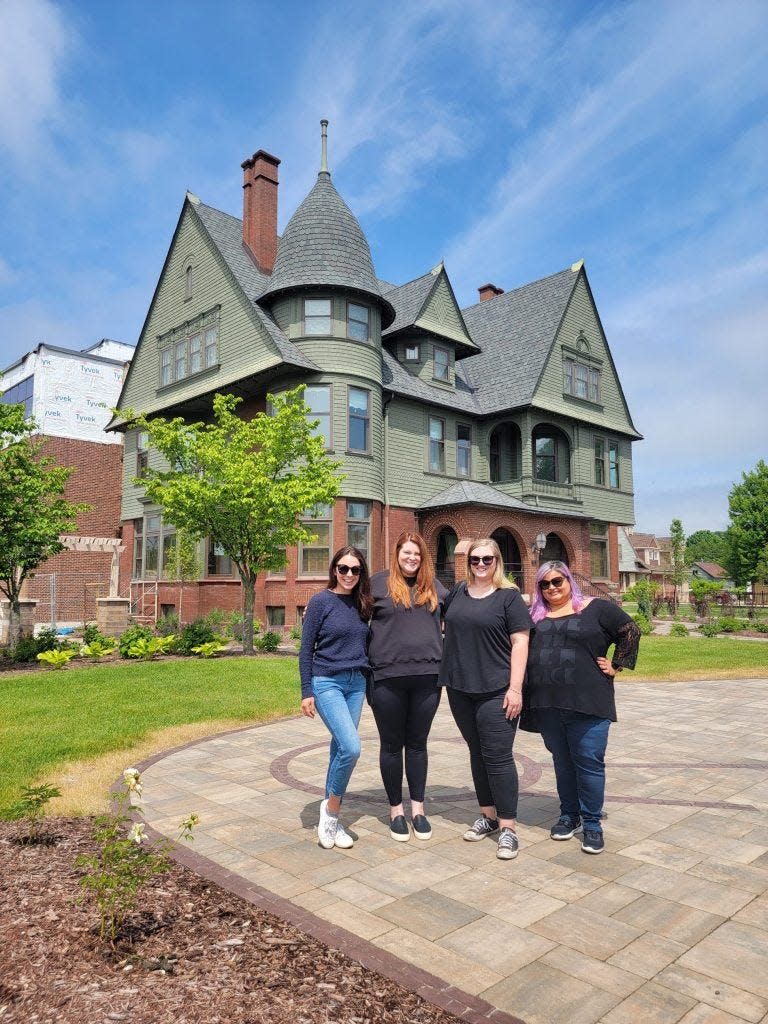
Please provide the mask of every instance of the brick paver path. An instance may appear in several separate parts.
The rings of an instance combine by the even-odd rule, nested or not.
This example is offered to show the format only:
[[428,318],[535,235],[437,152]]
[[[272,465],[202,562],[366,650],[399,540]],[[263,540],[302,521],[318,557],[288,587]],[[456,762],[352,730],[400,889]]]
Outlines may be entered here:
[[204,874],[289,918],[364,962],[474,1021],[522,1019],[528,1024],[723,1024],[740,1021],[768,1022],[768,680],[620,685],[620,723],[611,729],[605,854],[583,855],[577,841],[552,843],[547,828],[557,816],[552,765],[537,735],[519,734],[515,747],[521,777],[520,856],[513,862],[497,861],[494,842],[464,843],[459,834],[476,817],[467,753],[443,701],[431,738],[428,812],[435,834],[430,842],[393,843],[388,835],[385,801],[378,771],[375,726],[367,707],[361,728],[364,748],[342,819],[358,839],[352,851],[322,851],[314,834],[327,756],[327,735],[321,723],[299,718],[212,738],[152,760],[144,771],[146,820],[157,830],[173,836],[180,818],[195,809],[202,818],[192,850],[179,856]]

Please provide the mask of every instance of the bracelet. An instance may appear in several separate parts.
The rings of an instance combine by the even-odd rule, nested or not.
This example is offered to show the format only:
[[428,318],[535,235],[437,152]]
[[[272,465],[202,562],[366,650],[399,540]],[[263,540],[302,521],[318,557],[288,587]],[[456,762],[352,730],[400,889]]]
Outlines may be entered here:
[[514,688],[511,686],[507,688],[512,692],[513,692],[517,694],[522,694],[522,689],[519,690]]

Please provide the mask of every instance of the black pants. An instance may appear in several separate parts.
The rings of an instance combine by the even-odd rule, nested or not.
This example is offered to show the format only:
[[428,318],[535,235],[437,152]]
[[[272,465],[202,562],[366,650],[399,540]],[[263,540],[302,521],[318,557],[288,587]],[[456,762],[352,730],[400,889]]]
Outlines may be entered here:
[[519,785],[517,770],[512,751],[518,719],[506,719],[503,706],[506,689],[489,694],[467,694],[448,687],[449,704],[457,725],[469,748],[472,775],[479,806],[495,806],[498,818],[515,819],[517,815]]
[[373,690],[372,708],[380,737],[380,771],[390,806],[402,804],[403,754],[405,749],[405,770],[411,801],[424,801],[428,763],[427,740],[442,694],[436,684],[436,676],[424,676],[407,679],[377,681]]

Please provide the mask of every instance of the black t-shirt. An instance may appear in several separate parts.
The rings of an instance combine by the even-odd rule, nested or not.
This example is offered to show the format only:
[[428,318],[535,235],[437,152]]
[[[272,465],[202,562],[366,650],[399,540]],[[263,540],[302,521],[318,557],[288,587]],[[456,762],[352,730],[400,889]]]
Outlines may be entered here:
[[[394,603],[388,592],[389,571],[382,571],[371,576],[371,587],[374,604],[370,625],[368,651],[374,682],[409,677],[436,677],[443,652],[443,643],[440,625],[442,606],[448,590],[438,581],[434,581],[439,604],[431,613],[428,606],[412,604],[408,607]],[[413,598],[413,585],[406,579]]]
[[593,599],[581,612],[555,618],[544,618],[535,625],[530,642],[527,676],[523,694],[524,704],[520,722],[520,728],[538,732],[536,710],[555,708],[574,711],[616,721],[616,711],[613,680],[598,667],[596,659],[605,656],[612,643],[617,645],[612,664],[616,667],[634,667],[638,648],[639,628],[621,608],[604,599]]
[[439,679],[440,684],[467,693],[487,693],[497,691],[508,686],[510,679],[511,634],[532,629],[533,625],[526,606],[518,590],[512,588],[498,589],[482,599],[469,596],[465,583],[460,583],[452,590],[445,603],[445,644]]

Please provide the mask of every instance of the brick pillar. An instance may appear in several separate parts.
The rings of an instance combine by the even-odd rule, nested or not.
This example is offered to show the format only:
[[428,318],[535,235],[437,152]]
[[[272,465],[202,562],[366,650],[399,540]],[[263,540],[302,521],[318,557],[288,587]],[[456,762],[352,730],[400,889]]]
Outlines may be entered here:
[[96,618],[97,626],[102,633],[108,636],[118,637],[127,627],[129,622],[130,602],[127,598],[114,597],[96,598],[97,613]]
[[[19,602],[20,608],[20,615],[19,636],[33,635],[36,621],[36,610],[38,601],[25,599]],[[10,602],[4,598],[0,603],[0,644],[8,644],[10,625]]]

